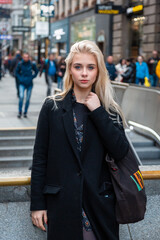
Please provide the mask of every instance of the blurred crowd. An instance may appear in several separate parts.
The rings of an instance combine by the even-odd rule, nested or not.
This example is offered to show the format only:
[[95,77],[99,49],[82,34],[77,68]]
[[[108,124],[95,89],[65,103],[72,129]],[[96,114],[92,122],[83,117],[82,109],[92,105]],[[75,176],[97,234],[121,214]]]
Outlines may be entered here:
[[[47,89],[46,95],[49,96],[53,94],[53,82],[57,84],[58,91],[63,90],[63,79],[66,69],[65,58],[61,56],[56,57],[56,54],[50,53],[47,59],[43,58],[41,59],[40,64],[37,65],[33,57],[30,56],[29,53],[25,53],[21,54],[21,51],[17,51],[14,57],[10,56],[6,56],[1,62],[0,71],[0,80],[8,71],[15,79],[15,84],[17,92],[17,97],[19,98],[18,113],[17,117],[21,118],[22,116],[26,118],[30,102],[31,94],[33,86],[33,79],[39,74],[40,78],[44,72]],[[117,65],[113,60],[113,56],[108,56],[106,60],[106,67],[111,81],[121,82],[131,84],[143,85],[147,87],[159,87],[160,85],[159,81],[160,77],[160,59],[158,56],[158,52],[154,50],[151,57],[145,62],[143,56],[138,56],[137,59],[131,58],[122,58]],[[24,111],[22,111],[25,92],[26,95],[24,107]]]
[[113,60],[113,56],[108,56],[106,60],[106,67],[109,73],[110,79],[113,81],[128,83],[138,84],[139,85],[143,85],[147,87],[151,86],[154,87],[159,87],[160,71],[160,59],[158,56],[158,52],[154,50],[152,53],[152,57],[151,57],[146,61],[145,62],[143,56],[138,56],[137,59],[131,58],[126,59],[124,58],[121,59],[118,64],[114,64]]

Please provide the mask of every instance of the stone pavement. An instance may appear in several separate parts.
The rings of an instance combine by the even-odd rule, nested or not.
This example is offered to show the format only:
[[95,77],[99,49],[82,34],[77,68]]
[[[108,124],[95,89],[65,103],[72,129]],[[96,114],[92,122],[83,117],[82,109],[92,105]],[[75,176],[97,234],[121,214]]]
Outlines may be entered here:
[[[18,99],[16,93],[15,81],[13,77],[12,78],[9,74],[5,74],[7,75],[0,81],[0,128],[8,128],[19,127],[17,128],[24,127],[35,127],[37,122],[37,118],[44,99],[45,99],[46,95],[47,86],[46,85],[44,77],[44,73],[41,78],[37,77],[34,81],[34,86],[32,92],[31,100],[28,112],[28,117],[26,120],[25,118],[19,119],[17,118],[18,108]],[[53,83],[53,87],[56,87],[56,83]]]

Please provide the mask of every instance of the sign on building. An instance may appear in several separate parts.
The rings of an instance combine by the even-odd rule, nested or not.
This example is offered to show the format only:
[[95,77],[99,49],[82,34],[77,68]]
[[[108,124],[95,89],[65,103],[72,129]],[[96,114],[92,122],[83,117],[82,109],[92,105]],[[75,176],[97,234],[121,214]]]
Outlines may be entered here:
[[15,32],[29,32],[30,31],[30,27],[24,26],[12,26],[12,31]]
[[43,4],[40,6],[41,16],[42,17],[54,17],[54,13],[55,7],[53,4],[47,5],[49,4]]
[[12,38],[12,36],[10,35],[0,35],[0,40],[11,40]]
[[36,35],[43,35],[48,36],[49,32],[49,26],[48,22],[44,22],[40,21],[38,22],[36,22],[36,32],[35,30]]
[[123,10],[122,6],[118,5],[109,4],[105,3],[107,4],[96,4],[95,7],[95,13],[100,14],[108,14],[115,15],[120,14],[124,12],[124,8]]
[[131,7],[126,9],[127,16],[128,15],[135,14],[139,14],[137,13],[141,14],[143,10],[143,5],[136,5],[138,6]]
[[12,4],[12,0],[0,0],[0,4]]

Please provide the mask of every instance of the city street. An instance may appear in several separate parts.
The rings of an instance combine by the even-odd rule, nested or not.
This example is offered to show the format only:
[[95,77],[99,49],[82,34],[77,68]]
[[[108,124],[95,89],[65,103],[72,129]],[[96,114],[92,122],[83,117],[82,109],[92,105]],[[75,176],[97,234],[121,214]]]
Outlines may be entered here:
[[[18,99],[16,95],[16,91],[15,82],[14,78],[8,74],[6,74],[4,78],[0,81],[0,128],[12,128],[19,127],[17,128],[26,127],[35,127],[37,122],[37,118],[44,99],[45,100],[47,87],[45,82],[44,75],[41,76],[43,77],[37,77],[34,81],[34,86],[32,92],[31,100],[28,113],[28,118],[23,118],[19,119],[17,118],[18,108]],[[53,83],[53,86],[56,87],[56,83]]]

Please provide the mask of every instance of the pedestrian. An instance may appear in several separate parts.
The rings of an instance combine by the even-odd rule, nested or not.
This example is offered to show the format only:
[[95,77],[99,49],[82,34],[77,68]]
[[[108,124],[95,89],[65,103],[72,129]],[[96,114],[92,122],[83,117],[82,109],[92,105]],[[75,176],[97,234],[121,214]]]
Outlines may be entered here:
[[122,78],[121,74],[123,74],[126,70],[127,68],[126,61],[123,57],[122,59],[120,59],[119,63],[115,66],[117,74],[117,78],[115,79],[117,82],[121,82],[123,78]]
[[22,117],[22,111],[24,96],[25,90],[26,92],[26,99],[24,111],[24,117],[27,118],[27,114],[31,96],[31,94],[33,86],[33,79],[37,76],[38,72],[38,70],[35,64],[30,61],[30,57],[28,53],[25,53],[24,52],[22,61],[18,63],[16,70],[16,76],[19,82],[19,111],[17,117],[20,118]]
[[138,84],[144,85],[145,80],[145,76],[148,80],[149,78],[149,72],[148,68],[147,63],[143,61],[143,57],[142,56],[138,56],[136,64],[136,84],[140,85]]
[[115,80],[117,76],[117,72],[115,66],[113,62],[113,56],[108,56],[107,58],[106,67],[108,71],[109,75],[111,81],[114,81]]
[[40,73],[40,78],[42,74],[45,69],[45,78],[47,85],[47,96],[53,95],[52,94],[52,83],[57,81],[56,70],[57,72],[57,65],[55,59],[55,54],[51,53],[50,55],[49,53],[49,59],[46,59],[44,64],[41,68]]
[[129,57],[127,60],[126,58],[126,63],[127,67],[125,72],[122,74],[121,75],[123,79],[122,78],[122,82],[127,83],[133,83],[134,81],[134,77],[135,73],[134,72],[134,68],[132,62],[132,61]]
[[66,65],[64,56],[63,58],[62,56],[58,64],[57,69],[58,67],[57,74],[57,80],[58,86],[57,87],[62,90],[63,90],[63,79],[66,69]]
[[158,78],[156,74],[156,68],[157,64],[160,59],[158,56],[158,53],[155,49],[152,53],[152,57],[148,59],[149,74],[151,85],[151,86],[156,87],[158,82]]
[[10,74],[15,78],[15,82],[17,91],[17,97],[19,97],[19,82],[17,76],[16,78],[16,74],[15,74],[18,63],[22,60],[21,53],[21,52],[19,49],[16,53],[15,59],[14,57],[11,61],[10,70]]
[[34,149],[31,179],[31,215],[33,224],[45,231],[46,229],[44,222],[48,225],[47,230],[48,240],[64,240],[68,239],[85,240],[119,240],[119,226],[116,220],[115,211],[115,196],[108,167],[105,158],[107,152],[119,162],[128,152],[129,145],[124,132],[122,119],[124,119],[123,115],[118,105],[113,98],[112,88],[102,53],[96,44],[92,41],[84,40],[73,45],[66,60],[66,72],[64,78],[64,89],[62,93],[47,98],[42,107],[39,118]]

